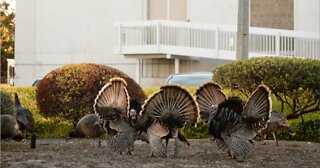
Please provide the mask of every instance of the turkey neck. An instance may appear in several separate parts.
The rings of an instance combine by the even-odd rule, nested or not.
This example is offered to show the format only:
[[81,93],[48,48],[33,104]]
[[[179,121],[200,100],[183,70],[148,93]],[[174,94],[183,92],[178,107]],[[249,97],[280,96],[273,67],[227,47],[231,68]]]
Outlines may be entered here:
[[136,119],[131,119],[131,123],[134,128],[141,131],[145,131],[146,132],[148,128],[152,123],[153,122],[152,118],[148,116],[143,114],[144,115],[138,115]]
[[16,92],[15,95],[15,106],[17,106],[21,107],[21,104],[18,96]]

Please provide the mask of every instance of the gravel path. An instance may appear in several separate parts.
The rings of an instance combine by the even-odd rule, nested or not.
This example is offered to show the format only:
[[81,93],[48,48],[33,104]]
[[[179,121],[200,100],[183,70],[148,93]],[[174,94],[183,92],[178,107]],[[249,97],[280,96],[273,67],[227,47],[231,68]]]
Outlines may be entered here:
[[102,146],[98,148],[98,140],[93,141],[90,139],[71,139],[68,143],[63,139],[38,139],[36,149],[30,149],[30,139],[25,142],[1,141],[1,168],[10,168],[54,168],[75,167],[79,168],[118,167],[128,167],[132,168],[137,167],[145,168],[172,167],[176,168],[217,167],[222,167],[226,168],[231,167],[268,167],[272,168],[315,167],[320,167],[320,144],[315,143],[288,141],[280,141],[277,147],[273,141],[267,141],[267,145],[262,145],[261,142],[255,142],[255,148],[252,157],[243,162],[238,162],[230,157],[226,154],[218,149],[216,145],[207,139],[197,140],[193,139],[189,140],[192,146],[188,147],[181,143],[180,146],[180,155],[176,158],[173,157],[173,141],[170,141],[169,145],[168,158],[153,158],[149,156],[149,145],[143,142],[137,141],[132,155],[120,154],[109,151],[106,147],[103,141]]

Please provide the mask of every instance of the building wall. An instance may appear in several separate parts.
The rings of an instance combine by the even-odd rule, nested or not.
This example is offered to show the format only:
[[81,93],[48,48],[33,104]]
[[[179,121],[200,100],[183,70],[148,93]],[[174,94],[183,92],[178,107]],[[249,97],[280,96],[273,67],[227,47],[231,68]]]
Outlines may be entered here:
[[204,22],[216,24],[218,24],[237,25],[237,15],[238,1],[232,0],[200,0],[202,1],[196,0],[188,0],[187,3],[187,19],[191,22]]
[[320,28],[320,1],[318,0],[294,0],[294,29],[296,30],[303,31],[318,32],[319,34]]
[[[159,2],[155,0],[132,0],[96,0],[92,1],[80,0],[28,0],[28,1],[16,1],[16,28],[15,51],[16,66],[15,67],[15,85],[22,86],[30,86],[35,79],[43,77],[49,72],[54,69],[70,63],[82,63],[87,62],[105,64],[121,70],[134,78],[136,73],[136,59],[131,59],[126,56],[113,54],[113,48],[115,44],[115,36],[116,34],[114,26],[115,21],[145,20],[149,18],[148,4],[152,1]],[[186,20],[193,22],[203,22],[216,24],[237,25],[237,15],[238,1],[232,0],[170,0],[170,19],[184,20],[184,13],[186,13]],[[319,0],[294,0],[293,5],[294,30],[313,31],[319,32]],[[180,72],[195,71],[211,71],[213,67],[225,63],[225,61],[204,59],[196,60],[180,60]],[[158,77],[152,77],[146,76],[141,78],[141,84],[146,87],[159,85],[164,83],[166,74],[162,74]],[[172,60],[162,66],[166,67],[172,67],[174,63]],[[264,14],[269,18],[272,13],[269,12]],[[290,2],[290,0],[285,0],[281,3]],[[269,22],[264,22],[263,25],[269,24]],[[186,12],[182,9],[185,5]],[[176,16],[174,11],[179,11]],[[271,0],[277,2],[281,0]],[[169,71],[165,73],[172,73]]]
[[175,20],[186,21],[186,6],[187,0],[149,0],[147,1],[148,5],[148,19],[151,20]]
[[73,63],[88,63],[86,62],[105,64],[120,69],[132,77],[135,76],[135,59],[127,59],[122,55],[113,55],[113,49],[115,42],[115,33],[114,22],[118,20],[142,20],[146,17],[144,0],[97,0],[93,1],[79,0],[30,0],[28,1],[17,1],[16,12],[16,29],[15,54],[16,64],[15,68],[16,72],[15,81],[15,85],[20,86],[30,86],[35,79],[43,77],[52,70],[63,65]]
[[294,11],[294,3],[293,5],[294,0],[250,0],[250,26],[255,27],[271,28],[293,30],[294,14],[293,9]]

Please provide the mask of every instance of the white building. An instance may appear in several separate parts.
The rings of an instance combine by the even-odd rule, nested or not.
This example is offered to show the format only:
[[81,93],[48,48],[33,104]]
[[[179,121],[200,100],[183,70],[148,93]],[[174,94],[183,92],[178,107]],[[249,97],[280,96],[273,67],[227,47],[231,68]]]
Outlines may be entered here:
[[[114,67],[126,73],[136,80],[144,87],[157,86],[162,85],[169,74],[177,72],[200,71],[211,71],[213,67],[235,59],[235,49],[238,1],[234,0],[103,0],[87,1],[83,0],[30,0],[16,2],[15,67],[15,86],[30,86],[35,79],[43,77],[52,70],[67,64],[76,63],[98,63]],[[271,0],[267,1],[251,0],[250,5],[250,38],[250,57],[262,55],[280,55],[309,57],[319,59],[320,53],[319,43],[320,7],[319,0]]]

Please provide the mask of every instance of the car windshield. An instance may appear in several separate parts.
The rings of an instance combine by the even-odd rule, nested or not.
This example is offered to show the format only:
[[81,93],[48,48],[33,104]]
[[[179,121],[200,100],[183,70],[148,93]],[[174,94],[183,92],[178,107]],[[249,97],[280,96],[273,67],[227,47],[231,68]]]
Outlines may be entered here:
[[32,84],[32,86],[37,86],[41,80],[42,79],[36,79]]
[[194,86],[198,86],[206,82],[212,81],[212,75],[210,74],[206,74],[208,75],[202,74],[204,75],[177,75],[170,78],[167,82],[167,84],[176,84],[185,85]]

